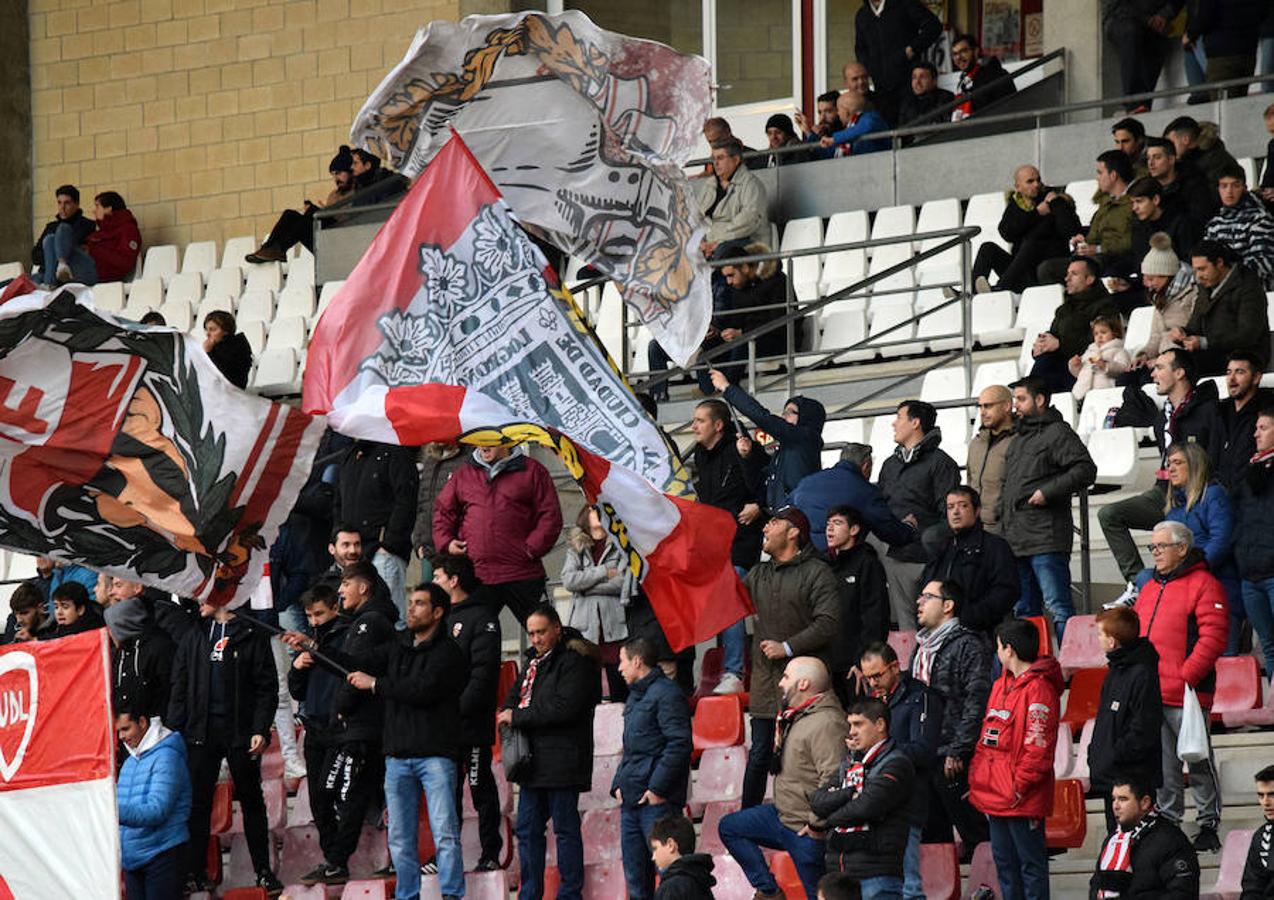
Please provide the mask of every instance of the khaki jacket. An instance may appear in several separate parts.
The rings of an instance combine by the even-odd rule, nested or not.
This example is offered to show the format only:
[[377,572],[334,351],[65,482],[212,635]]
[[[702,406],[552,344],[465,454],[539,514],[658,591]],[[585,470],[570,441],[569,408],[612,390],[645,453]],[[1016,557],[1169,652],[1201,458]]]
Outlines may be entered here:
[[981,518],[984,528],[990,533],[1000,535],[1001,529],[998,508],[1005,476],[1005,458],[1014,436],[1014,430],[1010,427],[997,434],[984,427],[980,429],[969,444],[966,470],[969,485],[979,492],[981,499]]
[[811,810],[809,798],[816,790],[836,775],[847,753],[845,742],[848,728],[845,713],[834,693],[829,689],[793,722],[785,738],[781,771],[775,778],[774,801],[781,823],[795,832],[810,824],[823,831],[823,824]]
[[[707,240],[717,242],[741,240],[771,244],[766,188],[751,171],[741,164],[732,177],[721,200],[708,220]],[[702,179],[698,191],[699,210],[706,215],[716,196],[717,178],[711,175]]]

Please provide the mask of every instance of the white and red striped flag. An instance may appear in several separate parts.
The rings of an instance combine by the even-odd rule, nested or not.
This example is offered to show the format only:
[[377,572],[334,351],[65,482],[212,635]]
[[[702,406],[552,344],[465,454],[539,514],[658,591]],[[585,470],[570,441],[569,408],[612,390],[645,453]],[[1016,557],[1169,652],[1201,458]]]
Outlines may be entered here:
[[310,346],[304,382],[303,409],[328,415],[333,428],[350,436],[401,445],[460,440],[474,445],[534,441],[554,450],[602,516],[644,588],[674,650],[708,638],[752,611],[749,599],[729,561],[735,522],[726,512],[679,497],[684,477],[653,423],[638,406],[625,382],[590,336],[567,292],[559,286],[543,257],[517,225],[497,189],[457,134],[453,136],[400,204],[321,318]]

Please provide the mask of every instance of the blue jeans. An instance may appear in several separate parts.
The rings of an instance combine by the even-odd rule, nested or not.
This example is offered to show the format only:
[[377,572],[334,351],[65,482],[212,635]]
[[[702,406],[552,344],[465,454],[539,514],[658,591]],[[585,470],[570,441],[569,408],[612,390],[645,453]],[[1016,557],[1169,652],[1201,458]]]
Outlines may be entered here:
[[1017,558],[1022,593],[1013,611],[1016,616],[1023,617],[1041,614],[1041,602],[1053,620],[1058,645],[1060,646],[1066,622],[1074,613],[1070,590],[1071,581],[1067,553],[1045,553]]
[[876,876],[860,879],[860,900],[901,900],[904,896],[904,879],[893,876]]
[[[1274,37],[1261,38],[1258,44],[1258,60],[1256,74],[1263,75],[1274,74]],[[1274,91],[1274,81],[1267,81],[1262,83],[1261,90],[1268,93]]]
[[761,847],[789,852],[807,895],[812,900],[817,896],[817,884],[825,871],[825,842],[798,834],[781,823],[775,806],[769,804],[748,808],[725,816],[719,822],[719,836],[730,854],[741,867],[753,888],[764,893],[776,893],[779,886],[767,865]]
[[623,806],[621,810],[621,842],[623,865],[629,900],[649,900],[654,894],[655,874],[648,838],[654,822],[663,816],[680,812],[666,803],[657,805]]
[[543,790],[523,787],[519,795],[515,833],[517,838],[520,869],[519,900],[543,900],[547,821],[552,820],[556,839],[557,861],[560,877],[560,885],[556,896],[561,900],[581,900],[584,881],[583,850],[578,805],[580,792],[576,790]]
[[455,760],[439,757],[403,758],[389,756],[385,760],[385,795],[389,821],[388,844],[396,873],[397,883],[394,896],[400,900],[413,900],[420,896],[421,878],[418,845],[418,822],[421,791],[425,793],[429,824],[435,846],[440,893],[463,897],[465,884],[460,838],[461,824],[454,801],[457,774]]
[[[745,653],[747,640],[746,617],[723,630],[718,636],[723,652],[723,672],[732,673],[742,679],[745,671]],[[735,571],[741,579],[745,577],[747,569],[740,566],[735,566]]]
[[186,844],[180,844],[157,854],[138,869],[123,871],[127,900],[165,900],[169,898],[182,896],[182,888],[186,874],[187,849]]
[[63,223],[56,228],[53,234],[45,236],[42,243],[42,257],[41,278],[44,284],[52,286],[57,284],[56,272],[58,260],[65,260],[71,269],[74,282],[90,285],[97,284],[97,272],[94,260],[85,250],[75,245],[73,229],[69,224]]
[[1047,900],[1049,893],[1048,857],[1046,848],[1044,820],[1031,818],[989,816],[990,838],[1002,900]]
[[371,561],[376,570],[388,587],[391,599],[399,613],[397,628],[401,630],[405,628],[406,614],[406,575],[407,561],[381,547],[375,553]]
[[[927,900],[924,891],[922,874],[920,868],[920,847],[923,827],[912,825],[909,830],[909,834],[904,856],[904,882],[902,888],[902,896],[907,900]],[[922,784],[918,783],[913,789],[925,789]]]
[[1206,67],[1207,63],[1205,50],[1201,41],[1196,40],[1192,49],[1184,49],[1183,54],[1184,69],[1188,86],[1195,86],[1206,82]]
[[1266,677],[1274,677],[1274,577],[1260,581],[1242,581],[1242,594],[1246,612],[1260,640],[1265,663],[1264,668]]

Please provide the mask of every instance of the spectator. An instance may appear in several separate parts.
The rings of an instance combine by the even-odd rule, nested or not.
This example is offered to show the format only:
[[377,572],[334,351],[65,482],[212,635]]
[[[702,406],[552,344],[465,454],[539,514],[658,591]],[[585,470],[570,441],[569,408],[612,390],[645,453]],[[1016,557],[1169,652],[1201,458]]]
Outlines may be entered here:
[[192,789],[187,867],[187,892],[212,891],[205,869],[214,789],[224,760],[228,765],[242,813],[244,830],[258,886],[275,896],[283,887],[271,869],[270,840],[261,785],[261,756],[267,747],[277,702],[278,682],[268,637],[224,607],[200,606],[203,621],[179,642],[174,660],[172,691],[168,706],[169,726],[184,737]]
[[[783,850],[790,854],[807,896],[812,896],[825,869],[825,822],[812,808],[810,796],[836,774],[843,756],[847,729],[843,709],[829,688],[827,668],[817,657],[797,656],[787,661],[777,688],[782,706],[772,738],[775,779],[773,804],[748,804],[745,794],[744,809],[725,816],[719,821],[719,835],[729,853],[736,860],[761,900],[772,900],[783,896],[760,848]],[[761,736],[754,729],[753,748]]]
[[1075,380],[1069,373],[1069,365],[1084,349],[1091,337],[1091,322],[1099,316],[1114,318],[1119,314],[1100,279],[1100,265],[1092,257],[1076,256],[1068,264],[1065,275],[1065,298],[1057,309],[1048,330],[1037,335],[1032,347],[1033,363],[1030,376],[1041,380],[1051,393],[1069,391]]
[[1254,830],[1246,859],[1241,882],[1242,892],[1240,896],[1258,898],[1269,896],[1274,890],[1274,859],[1270,854],[1271,839],[1274,835],[1274,766],[1266,766],[1255,774],[1256,795],[1263,814],[1262,826]]
[[[762,542],[761,506],[763,493],[761,473],[767,462],[765,455],[754,447],[744,456],[738,446],[748,439],[744,436],[737,440],[728,405],[723,400],[712,399],[702,401],[695,407],[691,426],[696,442],[693,453],[696,495],[699,501],[723,509],[736,519],[738,525],[732,542],[731,562],[741,577],[758,561]],[[738,693],[744,690],[745,647],[747,639],[745,621],[740,621],[724,630],[719,636],[723,651],[723,673],[715,693]]]
[[[707,222],[707,231],[700,248],[706,258],[715,259],[728,247],[741,247],[749,243],[770,241],[766,190],[760,181],[742,162],[743,144],[731,136],[712,144],[713,177],[703,179],[699,192],[698,207]],[[714,290],[714,298],[721,294],[722,290]]]
[[848,712],[849,754],[833,777],[818,788],[810,798],[811,809],[828,824],[826,869],[850,874],[858,880],[862,898],[902,897],[904,881],[904,859],[908,843],[910,799],[915,786],[915,770],[909,758],[890,734],[887,705],[877,698],[858,701]]
[[935,762],[930,774],[928,820],[924,830],[925,841],[949,842],[953,825],[968,848],[988,839],[987,819],[969,804],[968,764],[973,755],[991,687],[992,655],[986,637],[963,626],[958,619],[966,601],[957,584],[934,581],[926,583],[917,600],[917,646],[911,660],[910,675],[918,682],[929,687],[942,704],[943,712]]
[[951,50],[952,67],[961,72],[957,85],[956,100],[958,104],[952,114],[952,122],[967,118],[1016,93],[1017,89],[1011,77],[1004,69],[996,56],[982,56],[980,44],[974,35],[966,33],[957,35],[952,39]]
[[1206,223],[1215,213],[1220,200],[1214,186],[1210,185],[1204,175],[1189,164],[1178,161],[1175,144],[1165,138],[1149,138],[1146,143],[1145,157],[1148,173],[1161,187],[1164,211],[1170,213],[1174,212],[1185,219],[1189,226],[1191,235],[1191,243],[1201,237]]
[[1128,588],[1116,602],[1130,601],[1138,592],[1134,580],[1142,567],[1141,557],[1130,535],[1130,529],[1148,530],[1161,518],[1167,489],[1167,452],[1170,445],[1191,441],[1209,447],[1216,424],[1216,387],[1209,380],[1196,385],[1197,375],[1192,354],[1179,348],[1169,348],[1156,358],[1151,376],[1158,395],[1165,398],[1160,409],[1136,384],[1124,389],[1123,403],[1114,416],[1115,427],[1152,427],[1161,456],[1155,485],[1142,493],[1105,506],[1099,511],[1098,520],[1116,562],[1128,583]]
[[1255,427],[1255,453],[1239,475],[1236,494],[1237,517],[1236,531],[1243,538],[1235,544],[1235,556],[1242,582],[1243,601],[1248,616],[1260,640],[1266,677],[1274,677],[1274,527],[1274,471],[1274,406],[1265,406],[1258,412]]
[[103,615],[114,645],[112,660],[112,695],[124,701],[124,706],[150,718],[166,718],[172,683],[172,669],[175,645],[166,632],[155,623],[143,598],[136,596],[111,604]]
[[167,322],[164,316],[158,311],[152,310],[143,314],[139,321],[140,325],[153,327],[167,327]]
[[53,220],[47,223],[32,250],[31,259],[34,280],[47,287],[73,281],[89,285],[97,283],[96,266],[92,258],[84,249],[84,244],[95,229],[94,221],[86,217],[80,207],[80,195],[76,186],[67,184],[58,187],[55,191],[57,211]]
[[[1262,199],[1268,204],[1274,203],[1274,168],[1267,164],[1264,169],[1259,190]],[[1272,136],[1267,146],[1266,159],[1274,158],[1274,104],[1270,104],[1263,113],[1264,122],[1267,132]],[[1264,27],[1274,32],[1274,12],[1267,19]],[[1273,92],[1274,88],[1267,81],[1266,86],[1266,92]],[[1274,37],[1273,32],[1267,37],[1263,37],[1263,41]],[[1271,63],[1274,63],[1274,57],[1271,57]]]
[[886,640],[889,627],[888,589],[884,569],[874,548],[865,541],[865,531],[861,515],[851,506],[838,506],[830,510],[826,521],[827,557],[838,584],[839,598],[839,634],[830,657],[830,670],[833,688],[843,703],[847,705],[851,696],[864,696],[870,693],[857,664],[867,646]]
[[998,227],[999,235],[1012,246],[1010,253],[991,240],[983,243],[973,264],[972,272],[978,293],[984,293],[992,289],[986,277],[995,272],[999,277],[997,288],[1019,292],[1038,283],[1036,276],[1041,263],[1067,254],[1070,236],[1081,231],[1073,200],[1060,189],[1043,184],[1039,170],[1033,165],[1022,165],[1014,171],[1014,190],[1010,195]]
[[528,455],[524,447],[516,445],[475,448],[466,465],[456,469],[436,500],[433,529],[434,545],[441,551],[469,556],[483,585],[482,599],[496,611],[506,605],[521,624],[525,622],[530,611],[543,601],[547,579],[542,559],[552,550],[562,530],[561,512],[553,482],[546,468]]
[[1118,274],[1138,273],[1140,264],[1151,248],[1151,237],[1157,233],[1167,234],[1171,241],[1171,247],[1178,257],[1188,257],[1195,240],[1193,229],[1186,217],[1180,214],[1173,208],[1164,206],[1163,191],[1158,181],[1152,178],[1141,178],[1127,189],[1133,214],[1131,222],[1131,246],[1128,255],[1122,259],[1111,261],[1108,271]]
[[721,373],[715,370],[711,375],[714,387],[721,391],[726,402],[778,442],[778,449],[771,459],[765,473],[765,505],[771,510],[780,509],[789,502],[789,496],[803,478],[820,470],[821,454],[824,444],[821,436],[826,416],[823,404],[813,398],[797,395],[785,401],[781,415],[776,416],[740,387],[729,383]]
[[1116,149],[1124,153],[1133,168],[1133,181],[1144,177],[1148,172],[1144,157],[1146,142],[1145,128],[1140,121],[1132,117],[1125,117],[1115,122],[1110,128]]
[[1199,291],[1191,319],[1184,328],[1171,333],[1172,338],[1194,354],[1201,375],[1223,374],[1229,352],[1247,349],[1263,363],[1269,358],[1269,322],[1264,288],[1260,276],[1246,266],[1237,263],[1231,250],[1218,242],[1204,239],[1193,249],[1192,262]]
[[1007,451],[1000,514],[1004,535],[1016,557],[1022,592],[1014,613],[1019,616],[1039,614],[1040,601],[1051,617],[1059,645],[1068,619],[1073,614],[1069,561],[1073,544],[1072,497],[1088,488],[1096,479],[1097,469],[1083,442],[1050,403],[1050,394],[1045,384],[1031,377],[1012,384],[1018,421],[1016,436]]
[[837,506],[850,506],[858,512],[864,525],[864,537],[870,532],[889,545],[903,545],[916,539],[915,527],[896,518],[878,488],[869,482],[872,466],[872,448],[867,444],[849,443],[841,451],[839,462],[830,468],[805,476],[791,494],[790,501],[807,515],[811,523],[811,540],[819,551],[827,550],[826,523],[829,510]]
[[1132,358],[1133,372],[1116,382],[1139,384],[1149,379],[1149,367],[1161,353],[1176,345],[1168,334],[1172,329],[1184,327],[1192,314],[1197,295],[1197,288],[1192,277],[1182,277],[1189,269],[1183,269],[1167,235],[1159,236],[1151,235],[1150,249],[1141,262],[1141,280],[1145,297],[1153,307],[1150,332],[1145,344]]
[[695,835],[693,823],[682,815],[672,812],[656,821],[650,830],[649,843],[652,861],[659,872],[659,886],[654,895],[654,900],[712,900],[716,879],[712,876],[713,858],[705,853],[695,853]]
[[432,572],[432,561],[440,552],[445,553],[447,548],[437,548],[434,544],[432,530],[435,504],[443,489],[454,473],[465,464],[467,458],[459,443],[431,442],[421,448],[418,466],[421,470],[416,508],[416,520],[412,535],[412,542],[423,571],[428,567],[428,574]]
[[120,846],[125,892],[128,898],[168,898],[181,897],[189,834],[187,822],[191,808],[191,784],[187,770],[186,750],[180,735],[166,727],[159,717],[131,708],[119,709],[115,717],[116,731],[127,752],[120,771],[116,791],[120,836]]
[[66,582],[52,592],[55,627],[44,634],[42,640],[56,639],[104,627],[106,626],[101,613],[90,599],[87,590],[77,582]]
[[1161,725],[1163,718],[1158,670],[1159,655],[1148,639],[1140,636],[1141,624],[1137,613],[1127,606],[1100,610],[1096,617],[1098,641],[1107,658],[1107,673],[1103,681],[1087,758],[1092,788],[1103,796],[1108,832],[1117,828],[1110,794],[1118,779],[1131,777],[1153,790],[1163,782]]
[[347,676],[348,685],[383,699],[384,707],[385,800],[389,824],[389,848],[396,875],[395,897],[414,898],[420,894],[421,868],[418,853],[419,808],[423,789],[431,834],[436,849],[439,886],[443,898],[458,898],[464,895],[464,871],[460,842],[461,819],[455,803],[461,722],[459,698],[465,682],[465,660],[459,647],[446,631],[445,619],[450,607],[450,597],[438,584],[424,583],[413,587],[407,609],[407,631],[358,656],[338,655],[337,662],[359,668]]
[[1117,779],[1111,793],[1111,802],[1117,826],[1104,840],[1093,877],[1090,882],[1092,897],[1154,897],[1166,900],[1193,900],[1200,896],[1200,876],[1197,854],[1176,822],[1155,806],[1153,788],[1126,776]]
[[314,252],[313,236],[314,232],[313,217],[318,210],[342,204],[354,195],[353,154],[348,146],[342,144],[329,164],[329,172],[335,185],[323,203],[315,204],[306,199],[300,212],[289,209],[283,211],[260,247],[245,257],[248,263],[282,262],[286,260],[288,252],[295,244],[300,243],[308,250]]
[[[936,425],[936,411],[932,405],[919,400],[907,400],[899,404],[893,424],[893,435],[897,444],[894,453],[882,465],[878,482],[879,489],[895,516],[914,527],[921,534],[942,520],[946,496],[960,481],[958,465],[939,447],[942,439],[941,431]],[[890,545],[884,563],[889,582],[891,608],[900,630],[913,630],[916,624],[914,602],[926,560],[924,550],[918,542]]]
[[[881,105],[876,92],[870,88],[870,76],[867,68],[862,62],[849,61],[842,68],[843,84],[845,91],[859,94],[866,98],[866,109],[880,111]],[[841,122],[847,125],[842,117]]]
[[253,361],[251,346],[243,333],[237,331],[236,321],[231,313],[221,310],[214,310],[206,315],[203,324],[205,336],[203,349],[220,373],[233,385],[242,390],[246,388]]
[[[812,127],[803,112],[798,109],[795,113],[795,123],[801,132],[803,143],[819,145],[822,138],[839,131],[844,127],[838,116],[837,107],[840,92],[833,90],[820,95],[816,99],[817,120]],[[831,158],[833,151],[819,146],[811,147],[811,158],[816,159]]]
[[346,202],[352,207],[368,206],[389,201],[405,193],[410,185],[408,179],[399,173],[392,172],[382,167],[380,158],[363,148],[352,148],[351,170],[354,177],[355,192]]
[[1259,410],[1274,402],[1274,391],[1262,389],[1263,365],[1256,355],[1246,350],[1237,350],[1229,354],[1225,374],[1227,397],[1218,401],[1216,418],[1207,455],[1213,461],[1215,477],[1232,496],[1237,492],[1242,480],[1243,471],[1255,452],[1255,427]]
[[1208,241],[1215,241],[1227,247],[1243,266],[1258,276],[1264,288],[1274,287],[1274,217],[1260,200],[1247,190],[1245,170],[1237,164],[1224,166],[1219,174],[1218,187],[1220,207],[1216,214],[1205,226],[1203,238]]
[[805,162],[811,158],[809,150],[799,151],[791,148],[803,147],[803,142],[796,132],[792,120],[788,115],[779,113],[770,116],[766,122],[766,132],[768,145],[771,150],[788,150],[788,152],[770,154],[766,159],[767,167],[771,168]]
[[908,92],[910,75],[914,62],[923,58],[928,50],[942,35],[942,22],[919,0],[869,0],[858,10],[855,20],[855,55],[858,61],[866,66],[875,89],[877,108],[888,123],[899,123],[899,112]]
[[40,590],[46,602],[46,613],[51,618],[54,611],[52,595],[57,588],[66,583],[75,582],[80,584],[90,591],[95,589],[98,574],[84,566],[64,562],[43,556],[36,556],[36,576],[27,581]]
[[859,900],[860,892],[857,880],[847,873],[837,871],[828,873],[818,882],[817,900]]
[[[787,277],[775,259],[759,263],[737,262],[721,267],[721,272],[730,289],[726,297],[728,307],[715,315],[703,348],[709,350],[721,344],[738,341],[742,336],[784,316],[787,302]],[[782,356],[787,352],[787,331],[785,327],[775,329],[755,339],[757,357]],[[768,244],[749,244],[744,247],[728,248],[719,257],[724,260],[733,260],[752,255],[772,252]],[[661,370],[667,367],[668,357],[653,341],[651,361],[652,368]],[[724,360],[745,360],[749,350],[745,343],[737,343]],[[803,322],[797,319],[793,324],[793,349],[803,346]],[[735,380],[742,378],[742,368],[738,365],[727,366],[716,362],[717,369],[724,370]],[[699,376],[700,389],[707,393],[712,392],[709,386],[712,369],[706,378]]]
[[93,260],[97,271],[97,280],[103,282],[123,281],[129,278],[135,271],[142,244],[140,229],[132,212],[128,210],[122,197],[113,190],[96,194],[94,213],[97,228],[85,239],[85,248]]
[[[339,522],[334,528],[328,549],[333,565],[315,579],[314,585],[325,585],[338,592],[348,567],[363,560],[361,533],[353,524]],[[380,612],[389,618],[391,626],[399,621],[398,609],[391,598],[387,585],[375,568],[371,567],[364,571],[371,586],[371,593]]]
[[1060,696],[1064,686],[1060,665],[1053,656],[1039,657],[1039,632],[1031,622],[1014,618],[996,627],[997,657],[1004,670],[992,687],[985,723],[970,766],[970,802],[989,817],[991,848],[1003,897],[1048,898],[1048,865],[1044,821],[1052,813],[1054,788],[1053,758],[1060,717]]
[[833,155],[838,157],[883,151],[890,148],[890,141],[884,138],[868,139],[869,134],[889,130],[888,122],[882,114],[870,106],[867,95],[852,90],[848,90],[839,96],[837,103],[838,118],[845,125],[842,129],[820,139],[820,146],[825,149],[834,148]]
[[411,531],[415,518],[419,479],[414,449],[360,439],[349,447],[341,461],[333,499],[333,520],[353,524],[360,532],[362,549],[387,585],[391,600],[405,618],[407,560],[412,550]]
[[1227,150],[1219,135],[1219,128],[1215,123],[1207,122],[1201,123],[1188,116],[1181,116],[1170,122],[1165,128],[1163,136],[1171,141],[1176,148],[1178,163],[1191,165],[1206,178],[1209,188],[1215,189],[1223,169],[1235,163],[1235,159]]
[[[910,92],[903,98],[898,117],[898,126],[902,127],[936,121],[937,110],[941,109],[946,110],[954,100],[954,93],[937,86],[937,68],[931,61],[923,60],[912,60],[910,79]],[[935,117],[928,116],[930,112],[935,112]]]
[[0,640],[1,645],[45,639],[46,634],[56,628],[56,622],[46,612],[45,602],[38,589],[28,583],[23,583],[16,586],[9,600],[10,612],[7,619],[3,636]]
[[[1201,0],[1190,6],[1183,41],[1193,43],[1201,39],[1206,56],[1206,81],[1212,83],[1253,76],[1256,66],[1257,46],[1260,39],[1262,23],[1268,12],[1267,4],[1261,0]],[[1249,84],[1226,88],[1224,93],[1227,98],[1248,96]],[[1213,91],[1212,99],[1221,100],[1221,91]]]
[[771,558],[752,567],[744,580],[756,610],[752,654],[752,675],[750,699],[752,738],[742,787],[742,805],[746,808],[761,803],[776,751],[775,732],[782,722],[781,701],[786,701],[780,681],[790,657],[818,657],[825,672],[840,635],[840,595],[836,576],[810,545],[808,519],[794,506],[778,510],[764,527],[763,548]]
[[[1155,573],[1141,590],[1134,606],[1141,621],[1142,635],[1148,638],[1159,654],[1159,675],[1164,716],[1162,726],[1163,785],[1158,789],[1157,807],[1173,823],[1182,822],[1184,806],[1182,766],[1175,752],[1181,727],[1184,687],[1195,689],[1206,717],[1215,685],[1215,662],[1225,649],[1228,629],[1228,607],[1222,586],[1210,572],[1201,551],[1195,547],[1190,529],[1180,522],[1163,521],[1153,529],[1151,547]],[[1199,829],[1192,846],[1201,853],[1220,850],[1218,831],[1221,813],[1219,785],[1209,739],[1208,758],[1188,766]]]
[[630,690],[624,709],[623,756],[611,785],[611,793],[621,801],[621,840],[625,876],[630,900],[649,900],[654,893],[656,871],[651,859],[650,843],[657,820],[684,807],[690,774],[691,726],[689,709],[682,691],[657,667],[652,644],[640,638],[627,641],[620,651],[619,669]]
[[1061,280],[1076,256],[1094,260],[1094,278],[1100,276],[1102,267],[1108,259],[1116,259],[1131,252],[1131,227],[1132,217],[1131,200],[1127,195],[1127,191],[1134,178],[1134,171],[1126,155],[1118,150],[1106,150],[1098,156],[1096,162],[1097,190],[1093,198],[1097,206],[1086,234],[1078,230],[1070,240],[1073,255],[1069,261],[1064,257],[1046,261],[1040,265],[1037,275],[1039,283],[1055,283]]
[[624,610],[639,586],[628,564],[627,553],[612,541],[594,506],[586,505],[577,514],[575,527],[571,530],[562,570],[562,587],[572,595],[566,625],[577,630],[590,642],[598,645],[611,697],[622,701],[625,692],[619,685],[619,649],[628,635]]
[[925,896],[920,865],[920,846],[922,833],[928,813],[929,797],[940,734],[942,715],[941,701],[928,687],[901,671],[896,652],[888,643],[880,642],[867,646],[860,660],[861,673],[872,694],[887,706],[890,736],[900,751],[911,761],[915,775],[908,807],[908,838],[903,862],[904,880],[902,895],[906,900],[922,900]]
[[[705,141],[711,149],[717,142],[736,140],[729,123],[724,117],[711,117],[706,119],[702,128],[702,133]],[[748,170],[765,168],[765,159],[757,154],[755,149],[740,142],[741,153],[750,155],[742,162]],[[703,174],[707,176],[714,176],[714,166],[710,161]]]
[[584,865],[578,804],[580,794],[591,789],[593,754],[593,711],[600,699],[598,651],[575,630],[563,628],[556,610],[548,604],[534,608],[525,622],[531,645],[526,665],[510,691],[497,718],[497,724],[518,729],[528,738],[531,758],[525,771],[511,778],[520,785],[515,831],[518,843],[521,900],[539,898],[543,893],[545,864],[545,826],[552,819],[560,880],[559,895],[580,896],[584,882]]
[[993,385],[982,390],[977,399],[980,428],[969,443],[966,467],[967,482],[981,497],[980,519],[986,531],[991,534],[1000,535],[1002,531],[999,507],[1004,481],[1006,454],[1015,434],[1012,410],[1013,396],[1010,390],[1002,385]]
[[1077,401],[1082,400],[1092,388],[1102,389],[1116,387],[1116,377],[1127,371],[1131,365],[1131,359],[1124,346],[1122,320],[1118,317],[1097,316],[1091,323],[1093,340],[1081,355],[1070,360],[1068,367],[1070,374],[1076,378],[1072,393]]
[[925,583],[933,581],[953,582],[960,587],[967,601],[959,620],[966,627],[990,636],[1009,613],[1020,594],[1021,584],[1016,560],[1008,542],[996,535],[987,533],[980,519],[981,499],[975,488],[959,485],[946,494],[946,521],[951,537],[924,568],[921,580]]
[[[1122,49],[1120,57],[1121,94],[1126,96],[1154,92],[1170,46],[1168,36],[1171,20],[1179,10],[1181,4],[1158,5],[1140,0],[1108,0],[1102,4],[1102,22],[1104,33],[1113,45]],[[1151,100],[1130,100],[1127,104],[1127,111],[1132,114],[1148,112],[1151,106]]]
[[502,845],[502,818],[497,787],[492,768],[492,747],[496,737],[494,728],[501,663],[501,631],[498,614],[479,600],[476,593],[480,586],[471,561],[464,555],[445,554],[435,558],[432,581],[447,592],[451,603],[446,625],[466,660],[467,679],[460,694],[460,751],[456,797],[457,815],[463,818],[463,791],[466,783],[478,818],[481,849],[476,871],[492,871],[500,868]]

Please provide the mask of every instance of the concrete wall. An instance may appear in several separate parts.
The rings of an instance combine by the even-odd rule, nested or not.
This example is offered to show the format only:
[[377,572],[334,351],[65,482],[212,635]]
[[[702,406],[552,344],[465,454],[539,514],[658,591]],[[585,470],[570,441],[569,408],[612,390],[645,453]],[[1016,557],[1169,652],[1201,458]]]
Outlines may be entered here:
[[21,260],[29,266],[29,254],[32,238],[26,212],[32,204],[30,52],[26,13],[27,4],[18,0],[0,0],[0,20],[7,24],[0,32],[0,58],[4,59],[5,77],[0,85],[0,121],[5,124],[0,130],[0,161],[6,174],[0,198],[0,207],[6,210],[6,215],[0,217],[0,261]]

